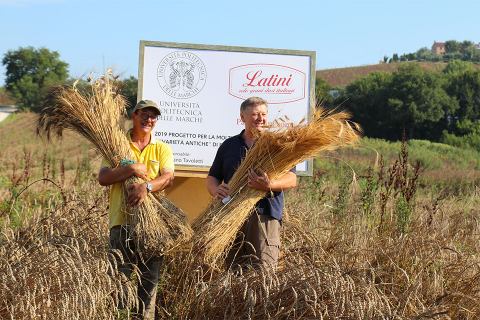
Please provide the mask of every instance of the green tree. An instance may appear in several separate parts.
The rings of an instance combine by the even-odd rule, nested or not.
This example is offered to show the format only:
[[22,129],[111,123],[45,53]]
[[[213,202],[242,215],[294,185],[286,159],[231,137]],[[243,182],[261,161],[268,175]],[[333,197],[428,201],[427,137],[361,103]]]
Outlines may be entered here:
[[[457,59],[468,61],[480,62],[480,52],[472,41],[464,40],[466,41],[461,42],[454,40],[450,40],[445,42],[445,54],[439,55],[432,52],[429,48],[425,47],[421,48],[414,53],[403,54],[399,57],[400,61],[411,61],[415,60],[424,61],[431,61],[435,62],[442,61],[451,61]],[[396,59],[392,57],[388,62],[396,62]]]
[[455,40],[449,40],[445,42],[445,49],[446,53],[454,53],[461,52],[462,44],[459,42]]
[[441,137],[442,131],[448,123],[448,120],[454,113],[458,107],[456,101],[449,96],[444,89],[444,79],[441,74],[424,70],[417,65],[405,65],[393,74],[390,90],[390,97],[387,103],[396,115],[395,119],[399,128],[405,128],[410,138],[415,138],[437,140]]
[[442,137],[441,142],[452,145],[463,148],[472,148],[480,151],[480,120],[474,121],[466,119],[468,120],[458,121],[456,124],[456,130],[457,134],[450,133],[445,130]]
[[354,119],[357,122],[364,128],[365,134],[370,137],[374,137],[391,139],[395,139],[398,129],[393,126],[394,115],[388,109],[387,102],[389,95],[389,89],[392,75],[388,73],[377,72],[369,74],[365,77],[355,81],[346,87],[344,96],[337,100],[344,101],[343,105],[353,113]]
[[410,53],[406,55],[406,57],[408,61],[412,61],[416,60],[416,54],[414,53]]
[[403,130],[407,131],[409,138],[416,138],[437,140],[442,136],[442,132],[447,126],[458,108],[458,102],[449,96],[444,89],[445,81],[443,74],[423,70],[417,65],[413,64],[400,67],[398,71],[391,74],[381,73],[373,73],[364,78],[357,80],[347,87],[343,99],[347,108],[353,112],[355,120],[363,127],[367,136],[396,140],[401,139]]
[[452,118],[451,125],[448,129],[450,132],[461,133],[458,129],[460,127],[455,123],[460,122],[464,122],[465,120],[474,121],[480,120],[480,71],[475,69],[471,63],[456,61],[449,63],[445,69],[444,72],[446,76],[446,91],[452,98],[456,100],[458,104],[458,108]]
[[125,79],[120,82],[120,89],[121,93],[127,100],[128,104],[127,109],[131,110],[136,104],[137,100],[138,81],[135,77],[131,76],[129,78]]
[[37,111],[48,88],[53,85],[64,83],[68,76],[68,64],[60,60],[59,52],[51,51],[45,48],[36,49],[32,47],[27,47],[7,52],[3,58],[2,62],[6,69],[6,75],[5,86],[15,100],[21,109]]
[[471,49],[474,48],[474,44],[475,45],[472,41],[464,40],[464,41],[460,43],[460,51],[463,53],[465,53]]
[[449,75],[453,75],[466,72],[467,71],[473,71],[474,69],[474,65],[470,62],[463,61],[459,60],[451,60],[453,61],[449,62],[443,71],[444,74]]
[[332,88],[323,78],[317,77],[316,79],[315,92],[316,100],[317,98],[317,103],[319,102],[324,106],[329,107],[333,105],[334,98],[331,93],[332,92]]
[[424,60],[428,61],[432,60],[434,55],[431,50],[425,47],[423,47],[417,51],[415,55],[417,60]]

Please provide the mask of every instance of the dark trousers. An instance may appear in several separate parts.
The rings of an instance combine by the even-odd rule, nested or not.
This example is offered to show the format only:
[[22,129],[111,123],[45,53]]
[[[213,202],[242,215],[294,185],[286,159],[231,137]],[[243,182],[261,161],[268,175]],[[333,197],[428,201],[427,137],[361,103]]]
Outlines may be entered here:
[[[157,286],[159,279],[162,257],[153,257],[146,260],[136,252],[133,241],[128,234],[128,229],[124,226],[113,226],[110,231],[110,247],[115,258],[115,262],[119,271],[123,273],[129,279],[134,268],[137,266],[140,276],[137,291],[139,300],[136,312],[140,318],[147,319],[154,319],[155,315],[155,305]],[[119,301],[119,308],[123,308],[125,299],[122,292]],[[121,257],[117,254],[120,253]]]

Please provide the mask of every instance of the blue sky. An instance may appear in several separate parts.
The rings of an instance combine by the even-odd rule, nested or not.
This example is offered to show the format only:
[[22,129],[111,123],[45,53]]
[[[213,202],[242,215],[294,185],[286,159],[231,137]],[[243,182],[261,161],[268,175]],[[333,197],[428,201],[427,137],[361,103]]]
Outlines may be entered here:
[[[478,17],[480,10],[480,1],[468,0],[447,1],[439,0],[415,0],[392,1],[368,0],[357,1],[349,0],[325,1],[301,0],[291,1],[276,0],[211,1],[175,0],[166,1],[54,0],[0,0],[0,55],[23,46],[44,47],[59,52],[62,60],[68,62],[70,74],[75,78],[91,72],[101,72],[104,67],[112,67],[125,77],[132,75],[137,76],[139,40],[144,40],[306,50],[317,51],[317,69],[333,68],[377,63],[384,55],[411,52],[425,46],[430,47],[434,40],[471,40],[480,43],[480,23]],[[0,85],[4,83],[5,69],[0,65]]]

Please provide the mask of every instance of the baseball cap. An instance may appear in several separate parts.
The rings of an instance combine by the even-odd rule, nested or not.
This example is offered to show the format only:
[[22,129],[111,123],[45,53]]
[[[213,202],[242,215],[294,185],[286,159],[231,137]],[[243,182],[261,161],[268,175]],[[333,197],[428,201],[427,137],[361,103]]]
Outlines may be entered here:
[[140,100],[136,105],[134,109],[133,108],[133,112],[135,112],[138,110],[146,108],[153,108],[157,111],[160,116],[161,112],[158,106],[154,101],[150,100]]

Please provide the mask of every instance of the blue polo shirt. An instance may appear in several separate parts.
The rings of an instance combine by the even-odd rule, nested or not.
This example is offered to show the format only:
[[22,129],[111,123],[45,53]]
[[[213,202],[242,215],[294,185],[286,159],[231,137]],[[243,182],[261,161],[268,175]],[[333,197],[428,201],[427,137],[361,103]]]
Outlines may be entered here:
[[[239,135],[233,136],[225,140],[218,149],[213,163],[208,174],[221,182],[228,183],[246,155],[246,151],[249,149],[243,138],[244,129]],[[270,216],[280,221],[282,220],[282,216],[284,204],[284,193],[280,191],[281,192],[273,192],[273,196],[268,195],[257,202],[256,207],[257,211],[261,214]],[[293,168],[291,172],[296,172]]]

